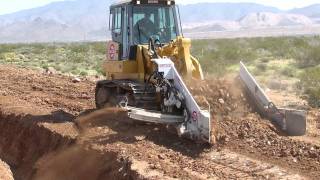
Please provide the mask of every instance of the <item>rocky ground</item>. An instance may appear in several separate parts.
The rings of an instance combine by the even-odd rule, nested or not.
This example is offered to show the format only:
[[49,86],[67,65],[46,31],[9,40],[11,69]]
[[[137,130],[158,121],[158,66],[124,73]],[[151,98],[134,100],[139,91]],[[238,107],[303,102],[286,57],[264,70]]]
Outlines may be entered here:
[[192,86],[191,89],[195,95],[201,96],[205,95],[211,107],[213,119],[214,135],[216,143],[212,145],[197,144],[188,140],[179,138],[162,126],[147,124],[138,124],[127,118],[124,111],[117,109],[94,110],[94,94],[95,82],[83,79],[79,82],[71,77],[0,65],[0,158],[10,165],[15,179],[160,179],[271,179],[318,179],[320,175],[319,111],[310,109],[307,135],[303,137],[288,137],[278,131],[276,127],[256,114],[251,112],[237,84],[231,81],[219,79],[211,79]]

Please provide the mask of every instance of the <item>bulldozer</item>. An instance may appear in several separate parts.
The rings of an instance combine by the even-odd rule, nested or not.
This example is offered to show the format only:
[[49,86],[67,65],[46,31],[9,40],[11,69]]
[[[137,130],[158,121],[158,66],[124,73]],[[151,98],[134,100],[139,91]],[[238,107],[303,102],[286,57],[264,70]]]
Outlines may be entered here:
[[[175,127],[179,136],[186,137],[195,141],[209,143],[213,140],[211,136],[212,126],[209,103],[206,108],[200,107],[186,86],[185,81],[192,80],[203,80],[204,77],[200,62],[190,54],[191,40],[183,36],[181,23],[179,9],[174,0],[126,0],[110,5],[109,27],[112,35],[112,40],[107,42],[106,59],[103,68],[107,79],[97,82],[95,96],[96,107],[100,109],[106,107],[119,107],[127,110],[128,117],[134,120],[150,123],[162,124]],[[247,86],[249,85],[248,92],[254,95],[257,84],[246,71],[242,70],[240,76]]]
[[183,37],[179,11],[173,0],[128,0],[113,4],[110,8],[110,16],[109,25],[113,39],[107,43],[107,56],[103,68],[107,79],[97,82],[95,98],[97,108],[110,107],[117,106],[128,110],[128,116],[133,119],[139,121],[169,125],[175,127],[180,136],[187,137],[193,140],[203,142],[210,142],[211,121],[210,114],[210,109],[201,109],[198,105],[185,84],[184,80],[191,79],[203,80],[204,76],[201,67],[197,59],[193,57],[190,53],[191,40]]

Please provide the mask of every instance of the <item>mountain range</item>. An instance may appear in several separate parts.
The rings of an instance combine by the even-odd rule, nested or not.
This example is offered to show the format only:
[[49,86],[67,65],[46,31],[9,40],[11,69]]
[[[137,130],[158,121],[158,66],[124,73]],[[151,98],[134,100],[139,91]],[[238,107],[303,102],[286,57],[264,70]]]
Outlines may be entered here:
[[[68,1],[55,2],[45,6],[21,11],[14,13],[0,16],[0,42],[36,42],[59,41],[71,41],[104,40],[109,37],[108,27],[109,13],[108,7],[113,2],[109,0],[70,0]],[[183,26],[186,32],[207,31],[215,31],[236,30],[250,28],[261,28],[283,26],[309,26],[320,23],[320,4],[317,4],[303,8],[284,11],[277,8],[254,3],[196,3],[198,4],[179,5]]]

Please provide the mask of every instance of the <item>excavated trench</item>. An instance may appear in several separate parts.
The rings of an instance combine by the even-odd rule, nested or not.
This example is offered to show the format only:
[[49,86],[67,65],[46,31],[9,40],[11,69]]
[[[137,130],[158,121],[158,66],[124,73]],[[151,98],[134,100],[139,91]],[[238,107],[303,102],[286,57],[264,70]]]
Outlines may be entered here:
[[[119,156],[118,152],[113,151],[105,152],[99,152],[84,144],[77,143],[77,138],[79,135],[78,129],[71,120],[71,115],[64,112],[57,112],[49,113],[33,109],[26,107],[6,105],[5,101],[9,102],[14,99],[0,98],[0,103],[2,107],[0,107],[0,159],[9,164],[13,173],[14,179],[21,180],[37,179],[41,180],[58,179],[85,179],[111,179],[135,179],[139,176],[134,172],[130,170],[130,161]],[[0,163],[0,171],[5,167],[9,173],[8,168],[5,163]],[[9,175],[0,175],[1,179],[11,179]]]
[[74,143],[75,139],[71,137],[64,137],[57,133],[55,133],[46,128],[42,125],[32,122],[31,122],[29,118],[22,115],[18,116],[12,115],[7,115],[1,112],[0,117],[0,157],[6,162],[10,165],[14,173],[15,179],[30,179],[36,172],[35,164],[42,156],[46,154],[57,150],[60,148],[64,148]]

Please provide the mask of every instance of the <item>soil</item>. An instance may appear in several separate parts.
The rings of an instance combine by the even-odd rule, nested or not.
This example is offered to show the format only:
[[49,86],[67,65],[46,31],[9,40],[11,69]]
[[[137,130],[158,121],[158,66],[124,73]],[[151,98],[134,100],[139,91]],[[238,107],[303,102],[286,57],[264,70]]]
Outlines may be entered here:
[[165,126],[137,123],[127,118],[125,111],[118,109],[110,109],[94,110],[94,94],[95,82],[83,79],[79,82],[73,82],[71,77],[53,74],[48,74],[28,69],[0,65],[0,158],[10,165],[15,179],[136,179],[271,179],[318,179],[320,175],[319,110],[310,110],[308,121],[308,132],[306,136],[293,138],[285,136],[275,126],[252,111],[241,92],[240,88],[235,82],[223,79],[213,79],[193,84],[190,88],[193,93],[199,97],[204,95],[210,104],[214,130],[213,134],[216,138],[216,144],[198,144],[189,140],[180,138],[175,134],[170,132]]

